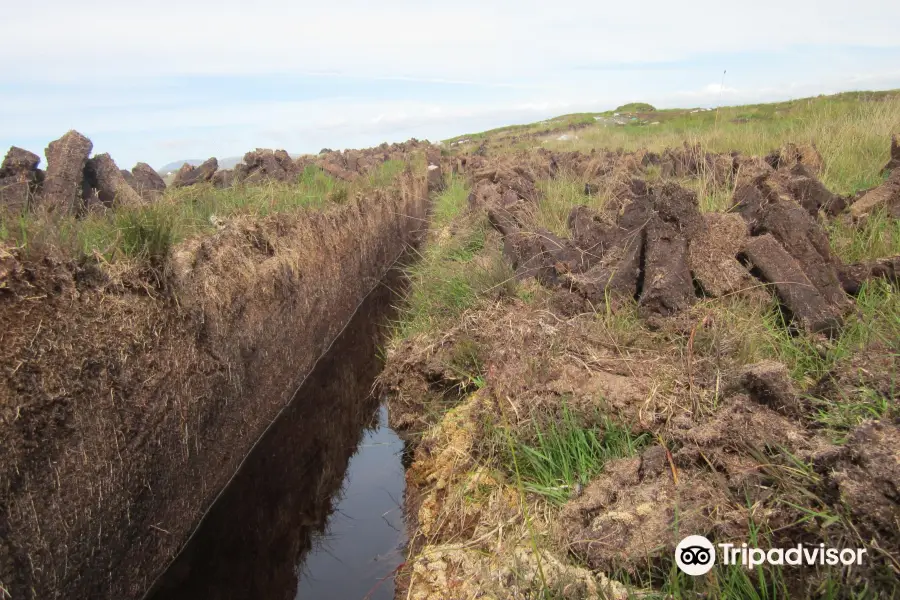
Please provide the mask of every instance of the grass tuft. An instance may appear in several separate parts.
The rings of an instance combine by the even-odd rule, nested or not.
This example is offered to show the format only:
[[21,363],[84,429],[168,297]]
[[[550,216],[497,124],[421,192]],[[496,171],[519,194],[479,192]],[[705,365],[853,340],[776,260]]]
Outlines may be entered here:
[[[543,427],[534,426],[534,441],[525,442],[518,435],[509,445],[512,456],[506,457],[505,463],[517,464],[519,477],[525,491],[537,494],[556,504],[563,504],[571,497],[576,485],[585,485],[602,471],[605,463],[611,460],[635,455],[649,440],[648,434],[635,435],[628,429],[614,422],[606,416],[600,417],[600,427],[584,427],[568,407],[564,405],[560,421],[551,421]],[[506,435],[513,435],[507,431]]]
[[900,219],[895,219],[887,215],[885,211],[880,211],[868,217],[863,224],[855,224],[846,220],[836,219],[826,223],[833,252],[845,262],[852,263],[886,257],[900,255]]
[[[450,184],[435,200],[433,238],[417,262],[406,271],[411,285],[400,318],[395,325],[393,340],[398,341],[420,333],[436,333],[458,318],[484,296],[493,293],[514,294],[515,281],[513,271],[494,244],[486,245],[486,238],[492,231],[484,215],[479,213],[463,215],[467,203],[468,189],[460,180],[451,179]],[[452,220],[455,226],[451,232],[449,224]]]

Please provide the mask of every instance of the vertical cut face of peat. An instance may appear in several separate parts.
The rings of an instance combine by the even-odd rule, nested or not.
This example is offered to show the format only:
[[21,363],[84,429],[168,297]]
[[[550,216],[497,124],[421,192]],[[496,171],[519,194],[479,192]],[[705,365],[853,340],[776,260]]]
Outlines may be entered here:
[[[165,281],[158,287],[141,279],[140,273],[124,271],[125,285],[96,267],[3,253],[0,292],[1,365],[21,365],[0,382],[0,491],[0,580],[14,598],[140,598],[175,554],[252,445],[288,401],[316,360],[339,334],[362,299],[380,281],[388,267],[420,234],[426,214],[426,173],[402,174],[390,186],[323,210],[229,219],[214,235],[191,239],[174,247],[164,269]],[[51,174],[69,199],[82,175],[91,144],[71,135],[50,149]],[[116,168],[115,184],[124,184],[124,177]]]
[[[339,502],[337,497],[348,465],[378,409],[378,399],[370,393],[373,382],[383,363],[377,350],[387,331],[385,325],[394,316],[403,284],[399,270],[394,270],[368,297],[326,355],[322,357],[285,410],[253,450],[209,513],[187,547],[155,585],[147,600],[192,600],[198,598],[293,598],[297,593],[299,569]],[[364,565],[341,565],[339,569],[347,578],[359,577]],[[369,547],[382,542],[395,548],[397,540],[359,539],[359,546]],[[367,590],[376,582],[363,580],[358,583]],[[367,491],[384,495],[380,480],[378,487]],[[379,563],[386,573],[392,567]],[[403,489],[395,491],[399,499]]]

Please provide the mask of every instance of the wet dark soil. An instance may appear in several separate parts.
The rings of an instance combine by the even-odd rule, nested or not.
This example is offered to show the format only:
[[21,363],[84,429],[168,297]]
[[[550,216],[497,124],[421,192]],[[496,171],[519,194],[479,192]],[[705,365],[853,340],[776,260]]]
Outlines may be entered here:
[[370,295],[344,331],[298,391],[290,405],[259,442],[213,506],[187,546],[146,597],[150,600],[263,598],[268,599],[364,598],[385,599],[393,597],[392,575],[403,560],[404,531],[401,506],[404,489],[404,473],[401,461],[403,444],[387,426],[387,419],[371,392],[373,382],[383,365],[379,348],[398,299],[399,274],[394,272]]

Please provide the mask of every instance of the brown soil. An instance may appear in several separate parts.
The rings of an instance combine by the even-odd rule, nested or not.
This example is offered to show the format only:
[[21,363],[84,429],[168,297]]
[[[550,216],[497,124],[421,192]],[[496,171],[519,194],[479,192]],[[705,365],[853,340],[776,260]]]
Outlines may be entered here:
[[[826,430],[820,410],[844,410],[864,392],[895,406],[897,355],[891,343],[874,342],[837,361],[828,376],[798,384],[781,362],[743,357],[756,352],[728,320],[779,305],[789,320],[789,333],[807,336],[818,348],[842,328],[862,281],[877,277],[896,282],[894,258],[847,266],[832,254],[823,221],[844,211],[847,202],[821,185],[822,160],[815,148],[788,146],[765,159],[738,155],[712,155],[687,145],[661,154],[606,152],[455,156],[451,168],[473,182],[468,206],[474,215],[486,212],[494,229],[484,244],[500,247],[520,279],[520,296],[492,298],[468,311],[449,329],[408,339],[392,349],[378,387],[390,405],[392,425],[417,446],[408,479],[407,506],[415,531],[402,590],[412,598],[474,598],[485,591],[499,598],[529,597],[532,572],[526,569],[495,587],[494,574],[507,572],[534,537],[555,553],[549,560],[589,567],[587,573],[567,574],[573,585],[558,598],[592,597],[585,581],[604,588],[618,569],[634,581],[655,567],[669,569],[674,545],[688,532],[741,543],[750,537],[749,523],[773,532],[773,545],[805,543],[852,547],[871,539],[881,550],[863,570],[841,575],[841,585],[871,584],[870,590],[892,590],[887,574],[900,572],[897,475],[897,409],[888,409],[880,423],[846,427],[847,446],[833,446],[840,432]],[[535,442],[537,427],[561,422],[564,406],[586,427],[604,428],[609,420],[646,436],[647,445],[634,457],[611,461],[583,490],[576,485],[559,513],[530,493],[519,495],[515,471],[501,460],[504,442],[492,432],[507,431],[519,442]],[[604,196],[604,209],[574,206],[568,216],[569,240],[542,230],[534,204],[541,201],[539,180],[564,174],[586,181],[585,193]],[[711,178],[714,182],[735,182],[733,209],[726,214],[701,214],[695,193],[669,178]],[[791,597],[807,597],[817,592],[822,572],[787,573]],[[476,355],[477,387],[455,365],[462,351]],[[828,527],[811,519],[802,505],[841,518]],[[641,180],[646,165],[660,166],[662,182]]]
[[425,213],[425,173],[370,197],[318,212],[276,215],[259,220],[234,219],[213,236],[188,241],[176,248],[159,290],[125,268],[115,272],[51,258],[28,260],[14,252],[3,252],[0,287],[0,362],[4,367],[0,388],[0,451],[5,456],[0,474],[0,581],[14,598],[139,598],[174,556],[253,443],[285,405],[314,362],[342,328],[364,295],[380,280],[386,268],[416,236]]
[[[716,534],[717,539],[738,539],[746,535],[745,524],[748,516],[738,508],[725,513],[709,513],[708,506],[729,506],[727,494],[715,476],[709,473],[681,471],[678,485],[674,484],[664,448],[654,445],[640,457],[614,461],[606,465],[603,474],[589,485],[581,498],[567,504],[560,515],[560,537],[574,554],[592,568],[607,573],[623,568],[634,569],[654,558],[669,554],[686,532],[701,535]],[[678,529],[672,526],[677,517]]]
[[746,223],[739,215],[731,213],[709,213],[704,215],[705,225],[703,234],[693,239],[690,247],[692,271],[694,278],[701,287],[704,294],[711,297],[723,297],[734,294],[743,296],[756,302],[764,302],[768,296],[765,291],[737,259],[749,236],[749,231]]
[[177,171],[171,185],[176,188],[189,186],[204,182],[211,181],[218,168],[218,161],[214,157],[195,167],[186,163]]
[[890,172],[900,167],[900,134],[892,134],[890,153],[890,161],[885,165],[884,170]]
[[655,220],[647,227],[645,246],[645,256],[642,291],[639,300],[639,306],[648,314],[656,314],[662,316],[669,316],[687,308],[694,301],[695,295],[691,277],[688,255],[688,243],[686,238],[677,232],[674,226]]
[[259,182],[265,180],[288,181],[295,180],[301,171],[298,167],[284,150],[275,151],[262,149],[257,150],[246,153],[243,158],[243,163],[235,167],[235,179],[247,183]]
[[834,500],[847,506],[859,528],[862,539],[873,540],[883,553],[896,558],[900,552],[900,428],[895,424],[884,422],[870,422],[859,427],[853,432],[845,446],[822,453],[817,457],[816,466],[825,478],[825,483]]
[[100,201],[106,206],[123,205],[136,206],[142,204],[143,200],[127,181],[112,159],[109,154],[99,154],[88,160],[86,167],[92,171],[96,188]]
[[766,156],[765,160],[775,169],[790,169],[799,164],[806,168],[809,172],[816,176],[821,176],[824,166],[824,161],[815,146],[811,144],[798,146],[792,143],[788,143],[781,149]]
[[766,234],[752,238],[745,244],[744,255],[752,268],[758,272],[763,280],[771,284],[783,304],[799,321],[807,329],[814,332],[835,332],[841,324],[838,315],[805,274],[799,262],[786,251],[772,235]]
[[900,169],[894,169],[885,183],[864,193],[859,199],[854,202],[849,211],[853,218],[860,219],[870,215],[879,209],[886,208],[896,219],[900,211]]
[[50,143],[45,151],[48,167],[42,190],[41,204],[56,212],[74,214],[80,210],[78,203],[82,195],[82,186],[84,175],[84,170],[93,146],[91,141],[76,131],[69,131],[60,139]]
[[828,303],[840,309],[847,307],[847,300],[839,281],[836,268],[837,260],[831,253],[828,237],[823,228],[796,204],[781,200],[767,205],[756,226],[752,228],[754,235],[771,234],[800,265],[804,273]]
[[883,279],[900,288],[900,256],[882,258],[865,262],[842,266],[838,273],[842,286],[847,293],[854,295],[858,294],[864,282],[874,279]]
[[16,176],[0,177],[0,208],[14,214],[22,212],[26,210],[33,196],[33,186],[29,185],[27,179]]
[[[789,170],[774,171],[766,162],[729,160],[738,165],[739,182],[735,194],[736,206],[748,224],[742,226],[735,215],[701,215],[695,193],[669,180],[653,186],[629,175],[627,185],[610,190],[613,199],[601,213],[585,207],[574,207],[568,219],[572,240],[561,240],[533,223],[532,205],[537,201],[535,182],[540,172],[564,171],[591,178],[602,172],[616,181],[619,173],[639,171],[642,163],[633,156],[611,153],[592,155],[536,153],[516,164],[507,158],[470,164],[474,187],[470,199],[470,208],[487,207],[491,223],[504,237],[504,250],[519,278],[533,276],[549,288],[568,288],[596,306],[629,295],[638,298],[644,315],[653,318],[678,314],[693,304],[698,293],[716,297],[738,294],[758,302],[765,302],[765,282],[779,284],[773,287],[801,326],[811,326],[816,331],[836,331],[849,305],[839,274],[842,264],[832,255],[824,228],[803,207],[811,196],[806,193],[821,186],[798,162]],[[701,165],[717,162],[715,157],[699,154],[695,148],[686,147],[666,154],[678,166],[673,172],[700,174]],[[757,258],[753,265],[764,281],[757,281],[741,263],[751,253]],[[777,245],[751,240],[769,233]],[[747,252],[742,246],[753,243]]]
[[139,162],[132,169],[132,174],[134,178],[134,188],[143,197],[148,200],[154,199],[165,190],[166,186],[165,182],[154,169],[145,163]]

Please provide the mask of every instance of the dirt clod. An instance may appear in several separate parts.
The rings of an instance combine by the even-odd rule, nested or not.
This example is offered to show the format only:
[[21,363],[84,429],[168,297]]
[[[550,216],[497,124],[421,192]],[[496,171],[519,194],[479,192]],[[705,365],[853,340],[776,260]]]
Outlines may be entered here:
[[883,184],[868,191],[851,205],[849,211],[852,217],[859,219],[866,217],[883,208],[887,208],[888,211],[893,212],[900,210],[900,169],[894,169],[887,180]]
[[49,209],[55,212],[73,214],[80,210],[84,171],[93,146],[90,140],[72,129],[59,139],[49,143],[45,151],[48,165],[40,202]]
[[705,223],[700,212],[696,193],[673,182],[667,182],[660,187],[652,189],[652,205],[662,221],[672,225],[679,234],[688,239],[695,237],[704,229]]
[[[713,476],[697,471],[681,471],[677,485],[667,462],[663,463],[665,448],[650,448],[640,457],[616,460],[607,464],[602,475],[588,485],[582,496],[564,507],[559,518],[560,540],[591,567],[607,573],[622,568],[632,571],[648,561],[670,556],[681,537],[688,531],[699,535],[715,533],[721,538],[740,535],[742,516],[740,511],[729,508],[730,502],[725,492]],[[714,505],[723,511],[715,515],[708,509]]]
[[[234,179],[244,183],[256,183],[269,180],[285,182],[294,180],[302,171],[285,150],[281,150],[259,149],[245,153],[243,163],[234,169]],[[216,185],[221,185],[227,177],[223,176]]]
[[801,165],[814,175],[820,176],[824,168],[824,162],[821,156],[814,144],[797,145],[793,143],[787,143],[779,150],[769,154],[765,160],[775,169],[791,169],[797,165]]
[[703,232],[690,241],[690,258],[692,273],[706,295],[713,297],[721,297],[731,294],[738,294],[756,301],[763,301],[768,297],[757,281],[736,258],[740,252],[749,235],[746,222],[738,215],[733,213],[709,213],[703,215],[705,226]]
[[213,186],[218,189],[223,189],[230,188],[233,184],[235,179],[233,170],[219,170],[214,174],[212,181]]
[[40,159],[38,155],[24,149],[12,145],[0,166],[0,178],[22,175],[30,173],[37,169]]
[[899,167],[900,167],[900,134],[893,134],[891,137],[890,158],[889,162],[885,165],[884,170],[891,172]]
[[147,163],[139,162],[132,169],[132,174],[134,178],[134,188],[145,200],[152,200],[158,198],[166,188],[165,182],[159,174]]
[[218,163],[216,158],[212,157],[199,166],[195,167],[185,163],[176,173],[171,185],[175,188],[185,187],[211,181],[218,168]]
[[804,208],[814,218],[821,209],[831,216],[835,216],[844,210],[848,204],[846,199],[833,193],[824,186],[815,176],[811,175],[807,168],[802,164],[797,164],[788,171],[780,170],[773,176],[773,180],[784,194],[785,193]]
[[744,255],[765,281],[772,284],[781,302],[809,331],[835,333],[840,327],[841,321],[839,316],[805,274],[799,263],[786,251],[771,234],[751,238],[745,245]]
[[44,180],[44,172],[37,168],[40,161],[40,156],[18,147],[12,146],[6,155],[0,167],[0,207],[12,214],[20,213],[27,210],[32,199],[40,193],[40,189]]
[[104,153],[89,159],[86,168],[92,171],[94,183],[100,201],[107,206],[139,206],[143,201],[141,197],[128,183],[120,170],[109,154]]
[[600,213],[586,206],[576,206],[571,211],[568,217],[567,223],[573,239],[578,246],[586,252],[602,256],[608,248],[614,245],[620,236],[617,226],[609,221]]
[[646,232],[643,286],[638,304],[644,314],[650,313],[662,316],[669,316],[687,308],[696,300],[690,269],[687,241],[672,225],[655,219],[649,225]]
[[125,179],[129,186],[136,191],[136,187],[137,183],[132,172],[125,169],[120,169],[120,172]]
[[900,458],[900,428],[895,424],[884,422],[869,422],[861,425],[853,431],[846,445],[835,452],[827,452],[820,455],[816,462],[817,469],[825,476],[827,488],[831,490],[834,500],[846,506],[855,518],[865,539],[875,538],[884,550],[896,556],[900,548]]
[[837,261],[832,254],[827,234],[819,224],[796,204],[780,199],[765,206],[759,219],[753,228],[753,234],[770,233],[798,263],[805,274],[827,302],[836,308],[839,312],[847,308],[848,303],[837,274]]
[[630,301],[637,296],[641,270],[641,258],[643,254],[645,239],[645,230],[641,229],[629,236],[622,239],[618,245],[604,255],[603,260],[582,274],[573,274],[568,277],[569,285],[596,308],[603,306],[608,300],[614,308],[623,301]]
[[431,194],[442,190],[444,186],[442,171],[439,164],[429,164],[427,168],[427,179],[428,189]]
[[806,411],[791,380],[787,368],[781,363],[774,361],[765,361],[746,366],[741,373],[741,383],[750,395],[752,399],[777,411],[792,416],[799,417],[805,415]]
[[900,287],[900,256],[884,258],[842,266],[837,272],[843,288],[848,294],[857,295],[865,282],[875,279],[883,279],[895,286]]

